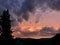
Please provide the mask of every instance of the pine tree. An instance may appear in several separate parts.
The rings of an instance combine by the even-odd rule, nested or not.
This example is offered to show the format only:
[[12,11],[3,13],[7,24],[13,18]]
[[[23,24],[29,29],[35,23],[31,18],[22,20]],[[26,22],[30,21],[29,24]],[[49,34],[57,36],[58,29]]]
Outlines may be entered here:
[[13,32],[9,29],[11,28],[10,15],[8,9],[7,11],[3,11],[2,17],[1,21],[2,19],[2,25],[1,23],[2,29],[2,35],[1,33],[2,43],[5,45],[5,44],[8,45],[12,45],[13,41],[12,43],[13,38],[11,34]]

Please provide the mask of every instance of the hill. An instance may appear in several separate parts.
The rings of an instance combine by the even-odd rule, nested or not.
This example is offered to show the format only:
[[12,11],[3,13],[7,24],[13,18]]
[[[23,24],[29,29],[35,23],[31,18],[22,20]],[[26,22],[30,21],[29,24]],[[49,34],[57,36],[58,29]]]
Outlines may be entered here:
[[53,38],[47,38],[37,39],[25,38],[16,38],[15,41],[16,45],[60,45],[60,34],[56,34]]

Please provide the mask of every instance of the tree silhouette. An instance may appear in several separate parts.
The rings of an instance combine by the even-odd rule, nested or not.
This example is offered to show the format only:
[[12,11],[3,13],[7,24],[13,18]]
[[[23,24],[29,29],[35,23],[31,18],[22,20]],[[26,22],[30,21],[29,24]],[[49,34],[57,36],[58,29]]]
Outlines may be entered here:
[[2,28],[2,32],[1,36],[2,44],[5,45],[5,44],[8,45],[12,45],[13,43],[13,38],[11,34],[13,32],[9,29],[11,28],[10,15],[8,9],[7,11],[3,11],[2,17],[1,21],[2,19],[2,25],[1,23]]

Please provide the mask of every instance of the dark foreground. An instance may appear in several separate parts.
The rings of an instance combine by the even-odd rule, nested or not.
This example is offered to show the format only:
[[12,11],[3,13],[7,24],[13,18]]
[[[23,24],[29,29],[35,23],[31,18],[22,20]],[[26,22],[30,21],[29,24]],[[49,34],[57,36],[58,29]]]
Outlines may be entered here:
[[30,38],[26,39],[16,38],[15,40],[15,44],[18,45],[60,45],[60,34],[57,34],[55,37],[51,38],[38,39],[28,39]]

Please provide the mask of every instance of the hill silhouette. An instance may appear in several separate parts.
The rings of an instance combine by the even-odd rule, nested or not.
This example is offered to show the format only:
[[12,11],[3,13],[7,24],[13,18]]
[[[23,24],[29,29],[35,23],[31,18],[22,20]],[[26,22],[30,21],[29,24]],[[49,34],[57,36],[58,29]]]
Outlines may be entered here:
[[2,32],[0,36],[0,45],[60,45],[60,33],[55,35],[54,37],[50,38],[44,38],[38,39],[26,38],[18,38],[14,39],[12,35],[11,36],[12,32],[10,29],[11,28],[10,15],[8,10],[4,11],[3,12],[3,13],[1,17],[1,21],[0,24],[1,22]]
[[53,45],[60,45],[60,34],[56,34],[53,38],[50,39]]
[[60,34],[56,34],[53,38],[45,38],[37,39],[25,38],[16,38],[15,41],[16,45],[60,45]]

